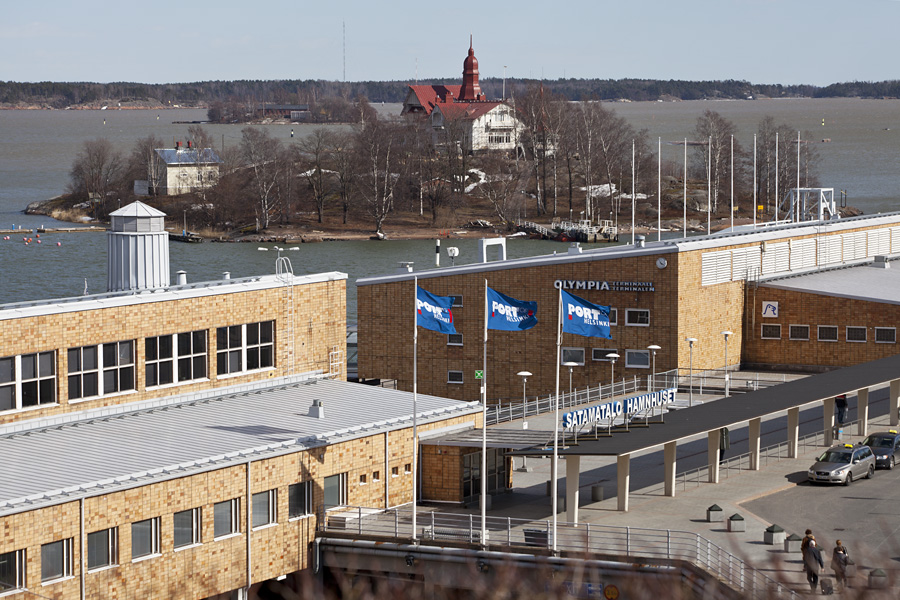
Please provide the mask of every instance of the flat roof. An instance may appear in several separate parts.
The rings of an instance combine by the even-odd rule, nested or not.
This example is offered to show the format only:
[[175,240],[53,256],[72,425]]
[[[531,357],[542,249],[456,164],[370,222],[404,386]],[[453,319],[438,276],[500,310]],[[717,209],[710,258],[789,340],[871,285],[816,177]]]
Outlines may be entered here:
[[[120,410],[104,415],[95,411],[61,422],[39,421],[30,430],[21,426],[0,436],[0,482],[0,515],[11,514],[236,465],[412,426],[412,393],[312,376],[305,379],[267,387],[249,388],[227,394],[201,396],[188,401],[158,405],[128,412]],[[481,404],[419,394],[416,400],[419,425],[481,412]],[[322,400],[325,417],[320,419],[308,414],[314,400]]]
[[802,292],[840,298],[861,300],[892,304],[900,304],[900,268],[886,268],[874,266],[879,263],[869,262],[865,264],[839,267],[790,276],[784,276],[760,281],[760,287]]

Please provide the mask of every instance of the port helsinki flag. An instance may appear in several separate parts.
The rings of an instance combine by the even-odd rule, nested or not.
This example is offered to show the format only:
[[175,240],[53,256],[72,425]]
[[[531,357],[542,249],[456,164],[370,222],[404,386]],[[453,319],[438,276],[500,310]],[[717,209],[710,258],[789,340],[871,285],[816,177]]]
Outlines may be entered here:
[[454,300],[452,296],[444,297],[435,295],[417,286],[416,308],[417,316],[417,325],[433,331],[448,334],[456,334],[451,308]]
[[512,298],[487,287],[488,317],[488,328],[496,330],[518,331],[530,329],[538,323],[535,315],[537,310],[537,302],[531,301],[523,301]]
[[596,305],[561,289],[563,331],[589,337],[598,337],[610,339],[609,306]]

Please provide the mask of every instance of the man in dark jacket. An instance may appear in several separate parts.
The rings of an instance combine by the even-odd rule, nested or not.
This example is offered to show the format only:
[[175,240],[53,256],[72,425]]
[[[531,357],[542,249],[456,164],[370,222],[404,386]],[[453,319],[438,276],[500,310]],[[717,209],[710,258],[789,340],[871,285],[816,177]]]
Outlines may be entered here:
[[811,590],[814,594],[817,588],[819,578],[818,576],[819,570],[825,566],[819,549],[816,543],[814,536],[810,535],[810,541],[808,546],[804,555],[804,567]]

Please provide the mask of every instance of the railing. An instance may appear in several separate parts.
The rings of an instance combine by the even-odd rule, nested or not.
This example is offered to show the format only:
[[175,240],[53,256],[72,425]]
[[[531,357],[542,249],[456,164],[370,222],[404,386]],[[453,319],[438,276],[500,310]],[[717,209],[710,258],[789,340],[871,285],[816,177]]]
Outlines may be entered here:
[[[784,593],[793,597],[794,593],[785,585],[775,581],[746,562],[707,539],[693,532],[599,525],[587,523],[557,523],[557,550],[588,555],[592,553],[648,560],[683,560],[695,564],[730,586],[752,597],[767,598]],[[324,532],[336,531],[361,535],[401,538],[412,538],[412,510],[409,505],[385,510],[357,507],[345,507],[333,513],[326,513],[319,529]],[[531,521],[506,517],[486,517],[485,543],[494,546],[520,546],[549,549],[553,547],[552,521]],[[461,542],[480,544],[482,539],[481,520],[477,515],[430,512],[424,511],[417,515],[417,537],[424,540]]]

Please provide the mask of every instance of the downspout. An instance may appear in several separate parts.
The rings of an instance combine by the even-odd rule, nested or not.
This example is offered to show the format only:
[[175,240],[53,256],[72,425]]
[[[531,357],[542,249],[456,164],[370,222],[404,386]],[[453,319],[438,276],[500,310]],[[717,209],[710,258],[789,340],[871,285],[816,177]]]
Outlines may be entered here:
[[390,489],[390,483],[391,475],[389,463],[389,436],[388,432],[384,432],[384,471],[385,491],[384,508],[386,509],[390,507],[390,497],[389,493]]
[[252,515],[251,492],[251,470],[252,460],[248,460],[246,464],[246,530],[246,545],[247,563],[246,567],[247,571],[247,597],[249,597],[250,588],[252,583],[252,555],[251,551]]
[[85,500],[83,497],[79,500],[80,520],[80,534],[79,538],[80,548],[80,596],[81,600],[85,600],[86,598],[85,582],[86,568],[86,552],[85,529]]

